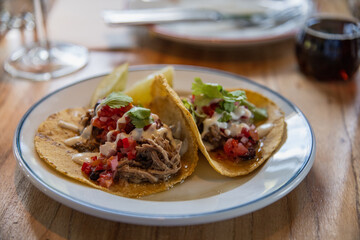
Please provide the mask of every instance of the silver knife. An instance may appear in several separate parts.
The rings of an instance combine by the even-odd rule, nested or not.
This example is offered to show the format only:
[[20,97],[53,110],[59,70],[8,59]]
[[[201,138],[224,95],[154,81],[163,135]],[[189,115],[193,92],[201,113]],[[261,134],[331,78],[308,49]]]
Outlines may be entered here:
[[126,25],[143,25],[156,24],[180,22],[188,22],[211,21],[235,20],[242,26],[250,26],[263,24],[267,20],[271,19],[275,23],[284,22],[300,15],[300,12],[298,8],[291,8],[275,13],[264,12],[251,14],[252,13],[229,14],[222,13],[216,10],[211,9],[177,8],[162,8],[158,9],[144,9],[122,10],[103,10],[102,15],[105,23],[111,26]]
[[177,22],[181,22],[208,21],[217,21],[223,18],[223,15],[218,12],[214,10],[208,9],[195,9],[173,8],[164,8],[160,9],[145,9],[123,10],[103,10],[103,18],[106,24],[113,25],[141,25],[156,24]]

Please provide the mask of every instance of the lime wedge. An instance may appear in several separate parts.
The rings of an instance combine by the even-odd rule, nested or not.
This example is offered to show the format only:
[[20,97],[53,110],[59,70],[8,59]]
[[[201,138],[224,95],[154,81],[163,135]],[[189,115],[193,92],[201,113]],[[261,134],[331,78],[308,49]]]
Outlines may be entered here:
[[91,99],[90,106],[93,107],[99,99],[101,99],[105,97],[112,92],[117,91],[123,91],[125,88],[127,83],[128,69],[128,63],[125,63],[117,67],[108,75],[103,78],[100,82],[95,90]]
[[132,86],[129,89],[125,90],[125,94],[133,98],[133,103],[137,105],[142,104],[140,105],[145,106],[145,107],[149,105],[152,99],[151,94],[151,86],[153,82],[156,75],[158,75],[163,74],[166,79],[168,83],[171,87],[173,86],[174,70],[173,66],[168,66],[164,68],[147,76],[146,78],[137,82]]

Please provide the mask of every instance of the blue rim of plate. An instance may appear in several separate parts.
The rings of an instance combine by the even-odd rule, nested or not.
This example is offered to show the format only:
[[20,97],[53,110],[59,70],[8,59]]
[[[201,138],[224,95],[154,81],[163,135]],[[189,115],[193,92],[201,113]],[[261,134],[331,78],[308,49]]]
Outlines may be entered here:
[[[277,96],[289,106],[304,119],[310,131],[311,137],[311,149],[303,164],[295,174],[285,183],[277,189],[262,197],[234,207],[203,213],[195,214],[178,214],[174,215],[158,214],[145,214],[137,213],[115,210],[108,208],[99,207],[82,200],[72,198],[72,196],[55,189],[50,186],[33,172],[24,159],[20,145],[20,135],[24,124],[28,117],[37,106],[50,97],[59,92],[80,83],[99,77],[104,76],[104,74],[97,75],[65,86],[50,93],[31,106],[21,119],[15,131],[13,143],[13,151],[19,165],[23,166],[22,171],[26,170],[25,174],[35,186],[39,188],[42,192],[51,197],[50,193],[41,189],[38,184],[60,197],[66,202],[61,203],[85,213],[113,220],[114,219],[106,216],[102,216],[101,213],[109,213],[109,214],[140,219],[148,219],[164,221],[171,219],[186,219],[199,218],[229,212],[259,203],[273,196],[270,202],[254,209],[245,212],[244,214],[258,210],[280,199],[294,189],[306,176],[310,170],[314,161],[315,145],[315,137],[312,129],[307,119],[300,109],[280,94],[262,85],[244,77],[236,74],[220,70],[202,67],[187,65],[179,65],[173,64],[175,71],[194,71],[212,73],[219,75],[226,76],[247,82],[273,94]],[[158,70],[169,64],[154,64],[152,65],[137,65],[129,67],[129,72],[137,71]],[[82,207],[90,208],[100,214],[92,214],[84,211]],[[69,202],[78,204],[76,206],[70,205]],[[227,218],[220,218],[214,221],[223,220]],[[211,222],[209,221],[202,221],[198,223]],[[295,183],[289,187],[289,183]],[[128,223],[135,223],[133,220]],[[148,225],[156,225],[156,221],[155,223]],[[182,226],[187,224],[178,224]],[[304,171],[307,165],[306,172]],[[301,178],[298,177],[302,174]],[[126,222],[128,221],[120,220]]]

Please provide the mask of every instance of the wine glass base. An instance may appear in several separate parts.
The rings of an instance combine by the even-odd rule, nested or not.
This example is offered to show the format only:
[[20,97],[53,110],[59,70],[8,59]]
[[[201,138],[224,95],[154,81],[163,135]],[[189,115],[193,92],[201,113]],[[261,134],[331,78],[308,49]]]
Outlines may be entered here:
[[37,44],[30,46],[25,46],[11,54],[11,56],[4,62],[4,70],[14,77],[24,78],[36,81],[45,81],[72,73],[80,69],[86,65],[88,61],[89,52],[85,47],[69,43],[58,43],[50,43],[49,49],[44,48],[42,44]]

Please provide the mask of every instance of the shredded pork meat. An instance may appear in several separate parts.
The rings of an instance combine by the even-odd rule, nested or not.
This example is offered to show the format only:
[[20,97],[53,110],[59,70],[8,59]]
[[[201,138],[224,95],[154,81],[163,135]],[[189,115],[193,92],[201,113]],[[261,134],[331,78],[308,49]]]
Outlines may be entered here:
[[129,160],[125,159],[120,161],[118,166],[117,177],[124,178],[133,183],[147,182],[154,183],[165,180],[179,171],[181,167],[180,156],[180,150],[181,144],[174,145],[167,139],[159,136],[153,139],[145,139],[140,145],[136,147],[137,154],[135,160]]
[[[181,169],[180,153],[181,141],[174,139],[170,136],[170,138],[167,137],[168,132],[163,135],[153,136],[152,139],[145,139],[143,138],[137,142],[135,159],[130,160],[126,157],[120,158],[113,176],[114,181],[118,181],[120,179],[124,179],[129,182],[136,183],[148,182],[155,183],[165,181]],[[106,157],[115,156],[118,147],[112,142],[104,142],[106,141],[98,136],[102,136],[103,129],[93,127],[92,130],[91,138],[85,142],[79,142],[71,146],[80,152],[99,152]],[[94,111],[89,109],[81,119],[80,123],[84,128],[91,124],[91,119],[94,115]],[[90,179],[96,181],[99,177],[102,170],[93,172],[89,175]],[[156,124],[158,124],[157,129],[162,126],[161,122],[157,120]]]
[[203,140],[209,143],[213,146],[213,149],[216,149],[223,146],[227,139],[226,135],[221,131],[217,125],[212,125],[209,127],[209,131],[204,135]]
[[75,149],[79,152],[81,153],[84,152],[98,152],[99,150],[99,143],[93,139],[90,139],[85,142],[78,142],[71,146],[71,147]]

